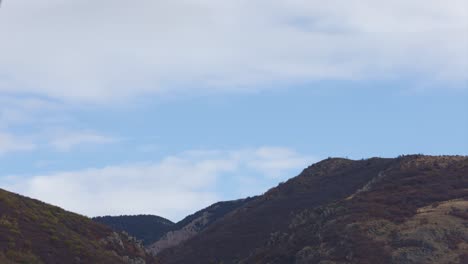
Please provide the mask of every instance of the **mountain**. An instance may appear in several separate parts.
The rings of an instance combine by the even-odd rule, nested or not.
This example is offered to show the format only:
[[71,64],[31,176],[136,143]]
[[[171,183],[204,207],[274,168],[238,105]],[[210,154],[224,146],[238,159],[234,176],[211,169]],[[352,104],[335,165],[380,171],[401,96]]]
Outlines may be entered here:
[[167,219],[158,216],[150,215],[136,215],[132,216],[126,215],[121,216],[107,216],[91,218],[93,219],[91,220],[101,223],[110,227],[115,231],[119,232],[124,231],[130,235],[142,241],[144,245],[149,245],[155,242],[160,239],[163,235],[172,230],[175,224],[171,221]]
[[193,237],[204,230],[219,219],[220,219],[230,212],[253,200],[255,198],[247,198],[233,201],[219,202],[195,213],[185,218],[173,226],[171,231],[167,232],[163,237],[148,247],[148,250],[155,255],[164,250],[176,246]]
[[125,232],[139,240],[143,241],[143,243],[152,254],[156,255],[163,250],[178,245],[183,242],[194,236],[228,213],[234,210],[253,199],[254,198],[247,198],[233,201],[229,201],[219,202],[186,217],[182,220],[176,223],[161,217],[152,215],[114,216],[110,216],[96,217],[91,220],[108,226],[118,232]]
[[114,232],[109,228],[80,215],[69,212],[54,206],[0,189],[0,263],[4,264],[19,263],[37,264],[42,263],[98,263],[107,264],[130,263],[135,264],[156,263],[155,259],[147,254],[143,247],[133,238],[121,233]]
[[164,250],[158,256],[162,263],[314,263],[468,263],[468,157],[456,156],[432,156],[412,155],[390,159],[376,158],[356,161],[338,158],[328,159],[308,167],[298,176],[254,199],[222,217],[199,233],[178,246]]

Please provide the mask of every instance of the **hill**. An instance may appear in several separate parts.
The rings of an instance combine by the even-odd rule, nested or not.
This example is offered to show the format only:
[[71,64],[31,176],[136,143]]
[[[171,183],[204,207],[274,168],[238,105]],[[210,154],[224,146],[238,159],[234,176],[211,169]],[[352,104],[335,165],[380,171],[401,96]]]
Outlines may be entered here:
[[149,246],[148,250],[155,255],[164,250],[178,245],[195,236],[207,228],[218,220],[221,219],[227,214],[254,199],[255,198],[248,198],[231,201],[219,202],[188,216],[173,226],[171,230],[157,241]]
[[212,205],[186,217],[182,220],[176,223],[161,217],[152,215],[143,215],[105,216],[92,218],[92,220],[110,227],[115,231],[121,232],[125,232],[139,240],[142,240],[144,244],[151,253],[155,255],[165,249],[178,245],[199,233],[228,213],[248,202],[254,198],[248,198],[230,201],[219,202]]
[[156,263],[155,259],[147,254],[143,247],[134,239],[124,234],[113,232],[110,228],[94,222],[88,218],[39,201],[22,196],[0,189],[0,263],[26,263],[30,264],[49,263],[101,263],[105,264],[126,263]]
[[149,245],[159,240],[162,236],[168,232],[173,229],[174,223],[167,219],[158,216],[150,215],[136,215],[132,216],[126,215],[121,216],[107,216],[91,218],[93,219],[91,220],[101,223],[110,227],[115,231],[119,232],[124,231],[130,235],[142,241],[144,245]]
[[226,215],[195,236],[176,247],[165,250],[158,255],[163,263],[352,263],[467,263],[468,257],[468,173],[468,157],[452,156],[442,156],[438,157],[415,155],[389,159],[373,158],[368,160],[328,159],[313,165],[303,171],[300,175],[273,189]]

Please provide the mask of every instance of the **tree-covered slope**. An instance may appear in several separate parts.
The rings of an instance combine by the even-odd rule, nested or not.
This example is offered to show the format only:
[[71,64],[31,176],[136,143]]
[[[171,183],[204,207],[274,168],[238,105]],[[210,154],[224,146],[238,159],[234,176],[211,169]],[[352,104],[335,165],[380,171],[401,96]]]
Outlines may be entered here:
[[144,245],[148,245],[156,241],[169,231],[173,229],[174,223],[167,219],[158,216],[150,215],[123,215],[121,216],[110,216],[96,217],[92,219],[95,221],[104,224],[110,227],[116,231],[124,231],[142,241]]

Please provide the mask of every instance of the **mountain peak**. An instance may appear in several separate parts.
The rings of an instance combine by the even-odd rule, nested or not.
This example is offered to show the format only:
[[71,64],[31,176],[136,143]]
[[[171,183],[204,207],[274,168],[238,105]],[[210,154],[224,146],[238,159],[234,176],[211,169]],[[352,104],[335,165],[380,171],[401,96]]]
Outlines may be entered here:
[[174,264],[191,262],[204,263],[216,262],[235,263],[343,263],[462,263],[468,258],[463,249],[467,242],[468,230],[464,224],[468,210],[468,156],[435,156],[409,155],[396,158],[374,158],[359,160],[339,158],[329,158],[306,168],[302,173],[249,202],[211,225],[205,230],[179,246],[163,251],[159,256],[164,263]]

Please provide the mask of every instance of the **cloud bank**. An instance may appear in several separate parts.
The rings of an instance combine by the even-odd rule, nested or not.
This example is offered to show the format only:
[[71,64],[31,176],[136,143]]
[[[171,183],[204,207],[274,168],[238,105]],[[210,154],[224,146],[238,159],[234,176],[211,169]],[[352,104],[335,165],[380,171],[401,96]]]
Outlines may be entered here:
[[0,93],[31,94],[69,100],[103,102],[110,99],[147,94],[161,94],[183,92],[188,90],[221,91],[240,91],[265,89],[282,84],[320,80],[391,79],[409,77],[432,81],[465,82],[468,78],[468,6],[464,0],[441,1],[437,0],[389,1],[362,0],[348,1],[262,0],[218,1],[214,0],[134,1],[113,0],[83,1],[48,0],[42,1],[16,0],[4,2],[0,13]]
[[[13,191],[57,205],[69,210],[91,216],[129,214],[154,214],[177,220],[195,211],[225,198],[222,190],[217,185],[218,181],[228,181],[238,183],[231,188],[251,188],[243,185],[247,183],[245,177],[249,177],[257,183],[265,182],[271,183],[291,177],[298,173],[301,169],[315,161],[313,157],[302,155],[290,149],[273,147],[258,148],[227,151],[214,150],[206,151],[189,151],[165,158],[158,161],[134,164],[109,166],[101,168],[93,168],[76,171],[60,172],[41,175],[34,175],[26,177],[12,176],[4,177],[0,187]],[[261,194],[264,190],[255,189],[253,194]],[[276,177],[273,182],[271,177]]]

